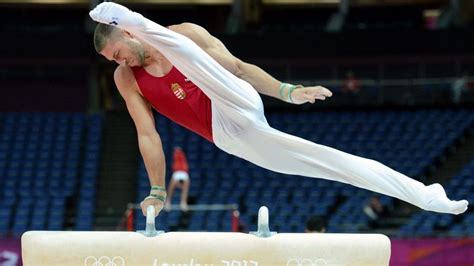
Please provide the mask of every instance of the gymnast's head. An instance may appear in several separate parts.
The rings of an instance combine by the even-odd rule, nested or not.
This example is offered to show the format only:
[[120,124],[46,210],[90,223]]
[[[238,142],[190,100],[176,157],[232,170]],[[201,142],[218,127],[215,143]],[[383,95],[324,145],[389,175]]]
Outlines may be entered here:
[[132,67],[137,66],[143,66],[145,62],[146,53],[144,45],[130,33],[114,26],[98,23],[94,33],[94,45],[97,52],[109,60]]

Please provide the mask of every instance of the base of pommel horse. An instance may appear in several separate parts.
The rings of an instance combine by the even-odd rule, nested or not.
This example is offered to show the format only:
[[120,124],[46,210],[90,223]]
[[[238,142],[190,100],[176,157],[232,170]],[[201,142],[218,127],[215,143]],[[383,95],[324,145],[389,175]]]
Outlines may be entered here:
[[387,236],[376,234],[332,234],[298,233],[261,234],[198,232],[180,232],[160,233],[153,237],[149,237],[141,233],[131,232],[75,232],[53,231],[29,231],[22,235],[22,257],[24,266],[57,265],[116,266],[140,265],[159,266],[210,266],[220,265],[239,266],[272,265],[304,266],[329,265],[388,265],[390,256],[390,241]]

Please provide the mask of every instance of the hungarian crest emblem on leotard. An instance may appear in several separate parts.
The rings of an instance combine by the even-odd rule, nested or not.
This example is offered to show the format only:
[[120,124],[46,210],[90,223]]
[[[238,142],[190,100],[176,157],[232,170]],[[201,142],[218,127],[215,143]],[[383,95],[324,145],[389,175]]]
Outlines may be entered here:
[[181,100],[184,100],[186,97],[186,93],[181,86],[177,83],[172,83],[171,85],[171,89],[176,97]]

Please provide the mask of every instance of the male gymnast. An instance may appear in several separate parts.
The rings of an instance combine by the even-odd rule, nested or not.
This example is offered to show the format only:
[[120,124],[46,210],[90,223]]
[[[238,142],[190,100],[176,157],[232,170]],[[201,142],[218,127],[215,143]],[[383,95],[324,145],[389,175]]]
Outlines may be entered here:
[[150,195],[142,201],[141,205],[144,215],[149,204],[155,206],[157,216],[166,200],[165,177],[165,159],[160,138],[155,126],[151,108],[205,138],[222,150],[267,169],[286,174],[328,179],[345,183],[401,199],[425,210],[443,213],[459,214],[466,211],[469,203],[465,200],[455,201],[448,198],[442,186],[438,183],[427,186],[396,171],[376,161],[356,156],[284,133],[273,128],[266,121],[263,105],[259,93],[275,97],[294,104],[312,103],[333,96],[329,90],[321,86],[307,87],[283,83],[274,78],[255,65],[246,63],[233,56],[220,41],[198,25],[187,23],[164,27],[116,3],[106,2],[100,4],[90,12],[91,18],[99,23],[94,34],[95,49],[106,58],[119,64],[114,74],[115,83],[125,101],[129,112],[136,126],[140,151],[143,157],[151,185]]

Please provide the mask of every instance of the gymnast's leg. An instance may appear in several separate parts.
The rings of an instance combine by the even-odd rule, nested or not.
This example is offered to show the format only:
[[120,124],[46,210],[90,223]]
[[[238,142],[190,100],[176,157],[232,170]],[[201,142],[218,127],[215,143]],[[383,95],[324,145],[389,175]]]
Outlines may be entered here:
[[358,187],[384,194],[403,200],[426,210],[443,213],[459,214],[466,211],[468,204],[467,200],[453,201],[448,199],[442,186],[438,184],[427,186],[396,171],[376,161],[356,156],[325,146],[321,145],[284,133],[272,128],[264,121],[257,121],[253,127],[249,127],[246,131],[234,138],[233,143],[226,148],[228,152],[268,169],[287,174],[316,177],[347,183]]

